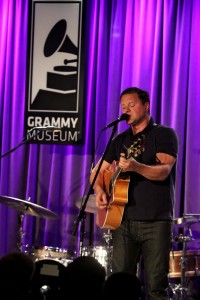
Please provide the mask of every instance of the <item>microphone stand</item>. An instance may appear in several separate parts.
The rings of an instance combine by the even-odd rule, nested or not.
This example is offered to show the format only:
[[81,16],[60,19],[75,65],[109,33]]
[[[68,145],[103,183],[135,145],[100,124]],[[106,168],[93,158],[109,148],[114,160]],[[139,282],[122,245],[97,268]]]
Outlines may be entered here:
[[6,156],[14,151],[24,144],[28,142],[28,141],[32,139],[36,136],[40,134],[43,130],[44,129],[37,129],[38,131],[31,136],[27,137],[24,137],[20,143],[18,145],[6,152],[2,155],[1,154],[0,159]]
[[102,156],[98,167],[95,175],[91,184],[90,188],[84,201],[81,207],[78,215],[75,221],[74,222],[74,227],[72,233],[73,237],[75,235],[78,229],[79,223],[80,222],[81,222],[80,235],[80,255],[82,255],[83,244],[84,240],[85,220],[86,216],[85,211],[86,206],[90,195],[92,194],[94,185],[97,177],[99,173],[101,167],[105,156],[107,152],[111,142],[116,132],[117,126],[116,122],[114,125],[113,123],[113,129],[107,145],[105,150]]

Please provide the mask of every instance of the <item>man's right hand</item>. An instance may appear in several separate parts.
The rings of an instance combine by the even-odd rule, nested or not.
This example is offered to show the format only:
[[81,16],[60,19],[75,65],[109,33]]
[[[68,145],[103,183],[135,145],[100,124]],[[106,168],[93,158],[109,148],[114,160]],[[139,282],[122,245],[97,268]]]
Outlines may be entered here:
[[99,209],[103,209],[107,207],[108,205],[107,196],[105,192],[106,191],[100,190],[97,192],[96,193],[95,199],[96,201],[96,205]]

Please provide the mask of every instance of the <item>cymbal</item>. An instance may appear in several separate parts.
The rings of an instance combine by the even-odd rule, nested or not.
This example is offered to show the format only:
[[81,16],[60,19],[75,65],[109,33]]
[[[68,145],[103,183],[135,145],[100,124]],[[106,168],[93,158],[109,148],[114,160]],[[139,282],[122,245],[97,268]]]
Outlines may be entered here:
[[45,218],[54,219],[59,217],[59,216],[50,210],[31,202],[24,200],[7,196],[0,196],[0,201],[1,203],[6,205],[9,207],[13,208],[22,213],[38,217]]
[[[86,206],[85,211],[91,213],[97,213],[97,209],[99,208],[96,207],[95,200],[95,194],[91,194],[88,199]],[[79,208],[81,208],[87,196],[85,196],[82,198],[77,200],[76,202],[76,206]]]

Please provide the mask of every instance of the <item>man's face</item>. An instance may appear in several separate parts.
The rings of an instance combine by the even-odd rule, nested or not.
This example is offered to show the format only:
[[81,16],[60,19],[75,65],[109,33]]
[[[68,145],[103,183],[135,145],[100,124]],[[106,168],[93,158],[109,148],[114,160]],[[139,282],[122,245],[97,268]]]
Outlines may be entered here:
[[130,124],[134,125],[138,124],[148,116],[149,107],[149,103],[147,102],[144,104],[143,105],[141,100],[136,93],[133,94],[126,94],[121,97],[121,101],[120,103],[122,111],[122,113],[125,113],[129,115],[129,120],[128,118],[127,124],[132,125]]

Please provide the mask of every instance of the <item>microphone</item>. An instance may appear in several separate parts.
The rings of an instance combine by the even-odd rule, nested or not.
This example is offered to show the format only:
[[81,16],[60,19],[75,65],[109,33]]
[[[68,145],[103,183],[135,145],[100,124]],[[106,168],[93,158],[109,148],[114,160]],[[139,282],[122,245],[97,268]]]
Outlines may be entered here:
[[119,122],[123,120],[128,120],[129,119],[129,115],[125,113],[123,114],[117,119],[110,123],[105,126],[102,130],[106,130],[106,129],[111,127],[115,125]]
[[39,127],[34,127],[28,132],[31,132],[35,130],[46,131],[59,131],[57,132],[61,131],[61,128],[60,127],[50,126],[45,126],[47,127],[43,126],[37,126]]

